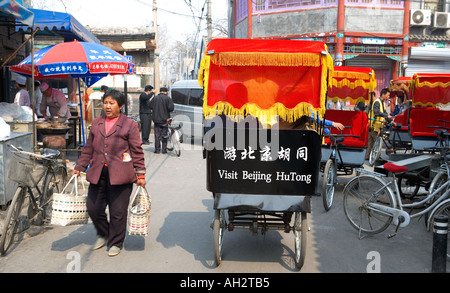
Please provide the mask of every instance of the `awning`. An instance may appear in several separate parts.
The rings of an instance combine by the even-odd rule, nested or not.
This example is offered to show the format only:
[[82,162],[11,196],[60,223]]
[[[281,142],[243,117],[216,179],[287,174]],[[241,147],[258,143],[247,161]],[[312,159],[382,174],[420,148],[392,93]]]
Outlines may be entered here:
[[18,21],[26,25],[31,26],[33,25],[34,15],[30,8],[29,10],[23,6],[16,1],[12,0],[0,0],[0,12],[5,14],[14,16]]
[[[100,44],[100,41],[79,22],[70,14],[66,13],[51,11],[35,9],[29,9],[35,15],[33,30],[40,28],[38,35],[58,35],[64,37],[65,41],[71,41],[75,40],[96,43]],[[26,30],[27,33],[31,33],[31,25]]]

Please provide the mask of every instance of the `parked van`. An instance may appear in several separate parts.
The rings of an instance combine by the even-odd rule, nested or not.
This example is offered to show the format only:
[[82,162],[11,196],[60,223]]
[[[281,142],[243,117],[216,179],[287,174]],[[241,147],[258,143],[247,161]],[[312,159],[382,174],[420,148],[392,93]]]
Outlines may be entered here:
[[175,82],[171,87],[169,95],[172,99],[174,103],[174,108],[173,116],[175,121],[184,123],[182,128],[183,134],[189,137],[202,137],[203,129],[203,89],[199,85],[197,80],[183,80]]

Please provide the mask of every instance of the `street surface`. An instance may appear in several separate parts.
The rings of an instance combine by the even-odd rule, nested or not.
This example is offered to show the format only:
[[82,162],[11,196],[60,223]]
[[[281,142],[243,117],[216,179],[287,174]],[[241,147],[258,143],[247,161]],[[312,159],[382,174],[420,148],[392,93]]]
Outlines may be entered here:
[[[254,236],[247,230],[225,231],[223,260],[219,268],[214,265],[213,232],[210,226],[213,216],[213,202],[211,193],[206,190],[206,164],[198,143],[193,146],[185,142],[180,158],[171,153],[166,155],[153,153],[153,144],[144,147],[146,155],[148,190],[152,198],[150,233],[148,237],[127,236],[121,253],[115,257],[109,257],[105,248],[95,251],[90,250],[96,239],[93,224],[63,227],[56,226],[32,227],[0,260],[0,273],[33,273],[98,272],[117,273],[121,272],[176,273],[298,273],[293,260],[294,252],[294,234],[281,231],[270,231],[263,235]],[[371,272],[394,273],[431,273],[433,234],[425,229],[424,219],[412,220],[409,226],[400,230],[397,236],[388,240],[387,235],[393,233],[394,227],[389,227],[385,232],[359,240],[357,231],[350,226],[345,217],[342,205],[342,189],[351,176],[338,178],[339,184],[334,204],[330,211],[325,212],[321,197],[312,197],[312,213],[307,215],[309,227],[306,257],[301,273],[362,273]],[[450,266],[447,261],[447,273]],[[37,234],[30,237],[30,233]]]

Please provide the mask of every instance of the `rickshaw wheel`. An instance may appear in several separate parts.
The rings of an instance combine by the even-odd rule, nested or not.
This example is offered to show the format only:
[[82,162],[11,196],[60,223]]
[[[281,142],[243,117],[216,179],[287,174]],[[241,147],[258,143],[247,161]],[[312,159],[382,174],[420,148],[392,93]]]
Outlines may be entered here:
[[226,223],[224,215],[224,210],[215,210],[214,217],[213,225],[214,241],[214,248],[215,262],[217,266],[219,266],[222,258],[222,254],[223,240],[224,230],[226,226]]
[[307,227],[307,212],[295,212],[294,234],[295,236],[295,263],[298,269],[301,269],[304,263],[306,251]]
[[326,211],[328,211],[331,207],[333,203],[335,188],[335,166],[333,160],[329,159],[326,164],[324,169],[323,176],[322,193],[323,205]]
[[376,161],[380,158],[382,146],[382,142],[383,142],[381,135],[378,135],[375,140],[373,144],[372,148],[370,152],[369,161],[369,165],[372,166],[374,165],[375,161]]

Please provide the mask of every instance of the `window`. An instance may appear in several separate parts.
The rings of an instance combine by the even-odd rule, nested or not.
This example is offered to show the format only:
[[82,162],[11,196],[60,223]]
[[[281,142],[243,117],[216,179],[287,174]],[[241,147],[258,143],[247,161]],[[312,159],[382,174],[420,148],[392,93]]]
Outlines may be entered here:
[[191,92],[189,100],[189,105],[198,106],[203,106],[203,89],[191,89]]
[[187,105],[189,89],[172,89],[172,94],[171,92],[173,102],[177,104]]

